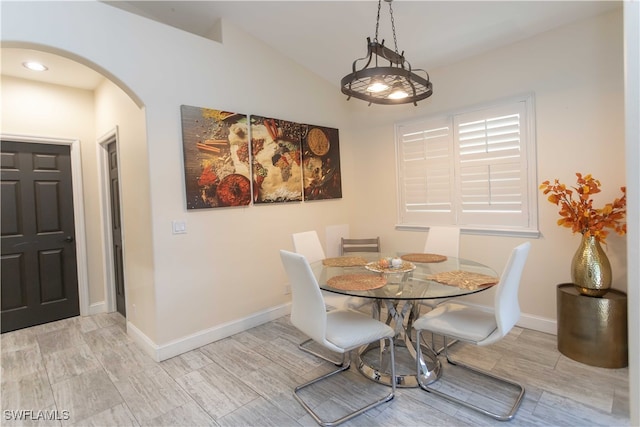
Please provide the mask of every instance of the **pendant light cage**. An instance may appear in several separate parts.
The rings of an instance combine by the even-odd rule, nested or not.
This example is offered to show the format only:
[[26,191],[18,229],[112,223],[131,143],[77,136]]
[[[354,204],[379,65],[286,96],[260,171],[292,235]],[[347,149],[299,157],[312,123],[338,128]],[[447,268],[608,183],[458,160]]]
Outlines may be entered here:
[[[367,38],[367,56],[355,60],[352,65],[352,72],[341,79],[341,91],[350,98],[354,97],[371,103],[388,105],[412,103],[416,106],[418,101],[425,99],[432,95],[433,89],[427,72],[420,69],[412,70],[410,63],[398,51],[391,0],[386,0],[389,4],[395,51],[384,46],[384,41],[378,43],[378,32],[380,16],[381,0],[379,0],[375,39]],[[389,63],[385,66],[378,66],[378,58]],[[363,67],[358,69],[358,63],[366,61]]]

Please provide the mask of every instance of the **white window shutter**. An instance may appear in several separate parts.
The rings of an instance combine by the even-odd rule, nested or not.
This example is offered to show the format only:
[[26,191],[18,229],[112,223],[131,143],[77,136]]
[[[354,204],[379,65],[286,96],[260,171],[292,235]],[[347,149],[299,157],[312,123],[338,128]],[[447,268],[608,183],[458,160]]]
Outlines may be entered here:
[[526,227],[528,222],[527,207],[527,166],[525,153],[527,144],[526,119],[527,110],[524,102],[520,102],[455,116],[453,120],[457,156],[456,169],[458,178],[456,190],[459,197],[459,225],[484,226]]
[[455,225],[470,230],[513,233],[537,233],[537,189],[535,167],[535,122],[532,96],[526,96],[487,105],[446,116],[433,117],[396,125],[396,150],[398,170],[398,219],[401,226]]
[[453,197],[454,181],[453,177],[454,165],[451,122],[444,118],[401,125],[397,127],[400,206],[400,219],[402,224],[423,224],[426,219],[432,224],[449,224],[455,219],[453,205]]

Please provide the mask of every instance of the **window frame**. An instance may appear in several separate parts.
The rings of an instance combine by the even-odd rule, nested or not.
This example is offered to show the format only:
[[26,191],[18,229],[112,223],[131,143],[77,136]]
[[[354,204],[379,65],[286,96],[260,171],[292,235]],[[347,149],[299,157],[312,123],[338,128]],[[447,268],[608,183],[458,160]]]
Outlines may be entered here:
[[[497,100],[405,121],[394,123],[395,139],[397,204],[397,217],[396,230],[423,230],[435,225],[459,226],[464,234],[476,234],[538,237],[540,234],[538,226],[538,198],[535,120],[535,101],[533,93],[525,94]],[[490,224],[461,224],[460,218],[461,204],[460,179],[460,166],[458,130],[455,126],[458,118],[487,111],[511,107],[515,112],[517,103],[521,106],[524,117],[520,122],[520,158],[522,177],[527,181],[521,185],[526,190],[521,199],[522,207],[521,211],[523,225]],[[449,184],[451,193],[449,198],[452,208],[451,213],[420,212],[412,214],[407,208],[405,179],[408,170],[402,149],[403,135],[410,135],[402,129],[423,129],[419,132],[430,131],[449,124],[449,136],[442,139],[448,139],[450,158],[451,176]],[[425,165],[429,161],[424,159]],[[429,205],[426,198],[425,205]],[[428,186],[425,180],[424,187]]]

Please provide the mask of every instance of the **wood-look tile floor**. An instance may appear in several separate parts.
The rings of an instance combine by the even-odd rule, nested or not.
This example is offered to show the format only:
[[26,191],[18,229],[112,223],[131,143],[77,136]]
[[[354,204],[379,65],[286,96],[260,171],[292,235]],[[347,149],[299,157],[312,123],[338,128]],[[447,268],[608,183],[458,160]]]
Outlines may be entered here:
[[[4,334],[0,337],[1,355],[1,425],[128,426],[311,426],[317,425],[292,396],[293,387],[332,369],[332,365],[298,350],[297,344],[305,337],[283,317],[160,363],[153,362],[126,334],[124,320],[118,313],[74,318]],[[504,340],[492,346],[480,348],[458,343],[452,347],[451,354],[460,360],[511,378],[525,385],[526,395],[515,419],[506,424],[457,406],[419,389],[398,389],[395,399],[347,422],[344,426],[465,426],[494,425],[585,426],[629,426],[628,369],[607,369],[591,367],[567,358],[557,351],[556,336],[515,327]],[[365,378],[353,367],[343,375],[320,384],[304,395],[323,417],[340,417],[353,405],[384,395],[388,389]],[[509,397],[507,391],[485,385],[445,363],[444,379],[437,385],[464,398],[495,407],[497,399]],[[13,419],[17,413],[21,412],[28,419],[20,421]],[[53,413],[59,420],[42,420]]]

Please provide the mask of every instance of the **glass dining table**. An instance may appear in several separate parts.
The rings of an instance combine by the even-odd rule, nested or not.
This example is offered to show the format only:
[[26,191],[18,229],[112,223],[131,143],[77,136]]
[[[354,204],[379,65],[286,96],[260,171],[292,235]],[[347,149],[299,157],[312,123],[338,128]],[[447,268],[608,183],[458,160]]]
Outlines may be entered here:
[[[498,282],[497,273],[488,266],[470,260],[443,256],[436,254],[400,253],[395,254],[373,253],[350,253],[347,257],[330,258],[312,263],[311,267],[321,289],[326,291],[349,296],[363,308],[370,301],[372,316],[380,321],[382,315],[386,316],[385,322],[394,328],[396,335],[394,343],[396,350],[396,377],[392,379],[390,373],[388,348],[384,348],[384,343],[375,343],[358,349],[355,364],[361,373],[372,380],[389,385],[394,381],[398,387],[418,387],[417,376],[421,375],[421,381],[426,384],[436,381],[441,375],[441,366],[435,351],[425,343],[421,343],[421,351],[416,354],[415,337],[412,325],[420,314],[421,300],[438,301],[482,292]],[[399,365],[404,359],[404,367]]]

